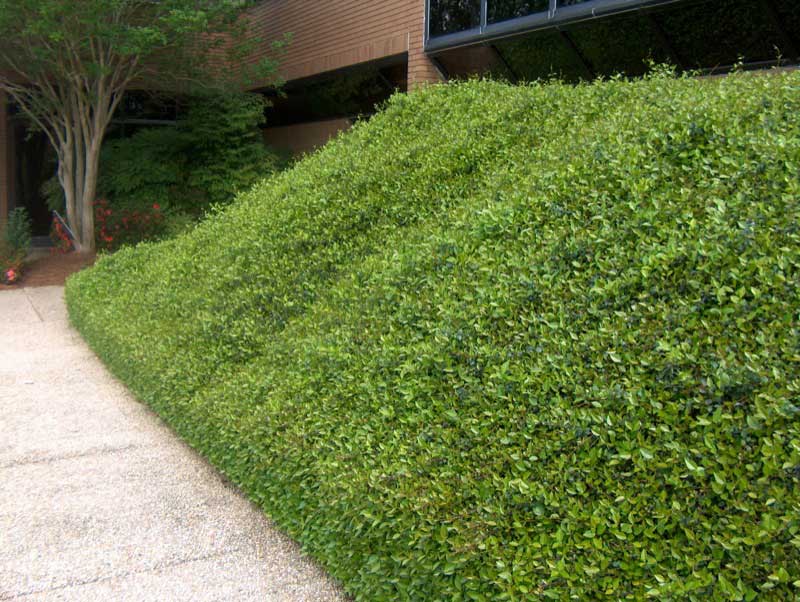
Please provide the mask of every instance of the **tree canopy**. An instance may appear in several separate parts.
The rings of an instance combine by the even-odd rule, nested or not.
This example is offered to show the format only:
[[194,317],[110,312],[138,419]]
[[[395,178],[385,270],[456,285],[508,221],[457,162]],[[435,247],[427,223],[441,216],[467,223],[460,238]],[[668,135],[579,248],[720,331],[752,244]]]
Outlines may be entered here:
[[265,83],[274,76],[276,63],[270,60],[253,61],[248,58],[257,40],[249,35],[245,9],[252,3],[244,0],[43,0],[0,0],[0,92],[7,92],[32,123],[46,134],[56,151],[59,163],[58,174],[67,202],[67,217],[82,249],[94,249],[94,225],[91,207],[96,190],[100,146],[108,125],[125,91],[133,87],[186,92],[198,87],[237,87],[254,77]]

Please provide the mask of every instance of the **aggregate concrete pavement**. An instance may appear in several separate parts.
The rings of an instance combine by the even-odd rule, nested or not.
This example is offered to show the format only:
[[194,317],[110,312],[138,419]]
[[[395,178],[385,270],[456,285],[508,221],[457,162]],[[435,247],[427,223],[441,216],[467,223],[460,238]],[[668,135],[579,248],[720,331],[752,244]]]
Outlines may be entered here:
[[291,540],[276,530],[267,518],[111,376],[68,323],[61,286],[0,291],[0,600],[27,601],[234,601],[317,602],[347,600],[340,587]]

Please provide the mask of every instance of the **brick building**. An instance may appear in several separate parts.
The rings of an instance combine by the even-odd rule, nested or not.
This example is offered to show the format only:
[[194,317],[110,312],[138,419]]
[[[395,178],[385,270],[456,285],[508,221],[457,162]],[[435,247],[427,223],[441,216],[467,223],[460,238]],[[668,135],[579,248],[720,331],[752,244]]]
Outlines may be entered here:
[[[286,83],[286,99],[275,98],[276,107],[268,117],[268,123],[277,124],[265,131],[266,141],[296,152],[309,150],[349,124],[349,119],[363,112],[396,89],[403,90],[428,82],[441,81],[442,75],[424,52],[425,0],[382,0],[362,1],[266,0],[250,11],[256,34],[267,43],[290,31],[292,40],[281,64],[281,74]],[[329,98],[328,106],[308,106],[320,97]],[[351,85],[347,93],[340,88],[349,81]]]
[[[289,32],[293,39],[281,63],[285,95],[277,96],[268,89],[259,90],[274,97],[263,137],[271,144],[296,152],[308,151],[349,126],[354,118],[367,115],[390,94],[427,83],[485,73],[516,82],[556,76],[569,80],[587,79],[618,73],[637,75],[645,72],[650,59],[703,73],[723,72],[741,61],[752,67],[766,67],[781,63],[796,64],[800,55],[800,7],[797,0],[328,0],[262,0],[251,9],[251,26],[265,42],[260,54],[269,52],[269,42]],[[42,159],[48,149],[25,135],[24,126],[0,95],[0,221],[14,205],[26,205],[33,214],[45,215],[37,186],[51,165]]]

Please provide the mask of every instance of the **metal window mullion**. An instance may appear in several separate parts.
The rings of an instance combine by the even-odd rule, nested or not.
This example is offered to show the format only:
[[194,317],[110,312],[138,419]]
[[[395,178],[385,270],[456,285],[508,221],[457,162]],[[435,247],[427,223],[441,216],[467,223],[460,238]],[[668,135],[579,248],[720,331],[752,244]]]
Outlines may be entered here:
[[425,0],[425,6],[423,34],[423,47],[427,48],[430,37],[430,21],[431,13],[430,0]]
[[488,20],[488,0],[481,0],[480,25],[480,31],[483,32],[486,28]]
[[557,0],[549,0],[549,18],[552,19],[555,15],[557,8]]

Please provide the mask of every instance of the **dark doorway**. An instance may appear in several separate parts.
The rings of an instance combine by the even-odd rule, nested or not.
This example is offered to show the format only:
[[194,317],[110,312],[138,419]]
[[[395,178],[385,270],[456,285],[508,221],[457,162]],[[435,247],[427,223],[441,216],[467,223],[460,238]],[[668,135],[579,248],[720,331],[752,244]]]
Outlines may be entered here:
[[16,206],[25,207],[32,221],[34,236],[48,236],[51,222],[50,212],[42,192],[42,188],[46,181],[55,175],[57,166],[55,152],[46,136],[42,132],[32,131],[22,122],[16,121],[14,128],[14,137],[16,165],[15,182],[15,192]]

